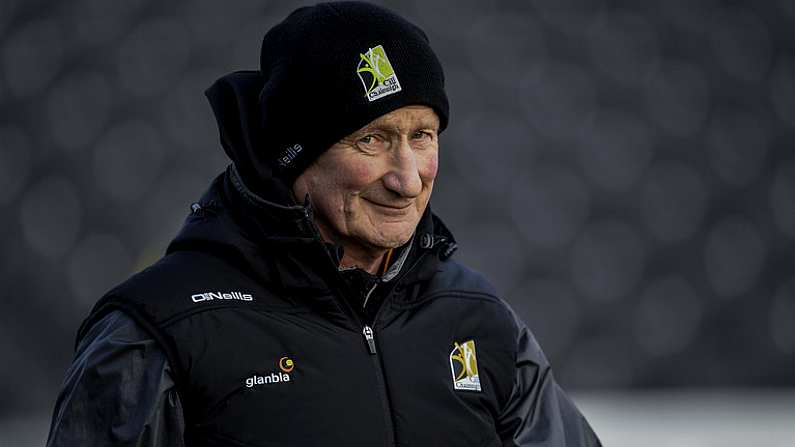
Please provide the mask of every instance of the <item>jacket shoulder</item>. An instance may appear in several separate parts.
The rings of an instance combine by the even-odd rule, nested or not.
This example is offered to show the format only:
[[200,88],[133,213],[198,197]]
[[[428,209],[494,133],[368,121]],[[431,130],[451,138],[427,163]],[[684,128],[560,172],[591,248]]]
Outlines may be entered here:
[[485,300],[494,301],[501,301],[494,286],[489,282],[483,274],[453,259],[449,259],[438,265],[436,272],[430,281],[426,290],[425,295],[432,295],[446,294],[455,295],[470,295],[474,297],[479,296]]
[[217,257],[200,252],[180,251],[167,255],[151,266],[136,274],[107,293],[103,300],[121,299],[132,304],[158,309],[153,314],[163,318],[194,308],[197,304],[232,305],[254,301],[256,297],[262,299],[263,295],[256,282],[229,263]]
[[[495,288],[483,274],[456,261],[450,260],[441,263],[441,268],[432,281],[431,287],[423,300],[446,298],[467,300],[470,304],[466,305],[458,304],[456,308],[465,309],[470,314],[475,315],[476,326],[481,325],[502,346],[509,347],[514,352],[517,364],[525,363],[534,365],[542,370],[549,368],[549,363],[542,349],[531,330],[507,301],[500,297]],[[471,328],[472,333],[476,333],[477,329]]]
[[195,313],[222,307],[261,305],[278,306],[287,304],[279,300],[274,293],[270,293],[239,269],[225,260],[206,253],[191,251],[177,251],[165,256],[151,266],[135,274],[106,293],[96,304],[78,334],[78,341],[91,325],[110,311],[121,310],[132,316],[144,316],[150,323],[161,324],[177,318]]
[[479,321],[486,322],[499,332],[503,332],[510,338],[514,338],[520,329],[521,323],[510,305],[501,297],[496,289],[488,279],[481,273],[453,259],[448,259],[438,265],[435,273],[422,292],[416,304],[439,300],[449,300],[458,301],[457,308],[476,313]]

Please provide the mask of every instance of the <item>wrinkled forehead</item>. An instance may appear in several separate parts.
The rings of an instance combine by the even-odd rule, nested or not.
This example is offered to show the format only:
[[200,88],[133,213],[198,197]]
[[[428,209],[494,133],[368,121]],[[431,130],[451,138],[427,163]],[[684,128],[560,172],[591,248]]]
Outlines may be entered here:
[[372,121],[365,126],[354,133],[354,135],[364,131],[375,129],[380,129],[399,133],[403,133],[423,129],[438,131],[440,123],[439,117],[432,107],[421,105],[411,105],[402,107],[381,116]]

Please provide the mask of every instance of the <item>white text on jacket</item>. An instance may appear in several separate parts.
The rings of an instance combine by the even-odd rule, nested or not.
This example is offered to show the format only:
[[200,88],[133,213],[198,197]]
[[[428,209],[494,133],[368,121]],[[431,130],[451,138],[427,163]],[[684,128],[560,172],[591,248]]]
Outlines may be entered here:
[[238,291],[232,292],[208,292],[195,294],[191,296],[192,301],[197,303],[200,302],[214,300],[229,300],[252,301],[254,297],[250,294],[246,294]]

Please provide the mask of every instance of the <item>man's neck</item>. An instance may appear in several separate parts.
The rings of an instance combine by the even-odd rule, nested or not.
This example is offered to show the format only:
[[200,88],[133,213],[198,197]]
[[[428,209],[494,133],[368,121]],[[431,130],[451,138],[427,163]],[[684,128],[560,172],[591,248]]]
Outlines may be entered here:
[[323,224],[316,222],[319,231],[324,241],[332,242],[343,246],[343,256],[340,262],[340,268],[359,268],[366,271],[371,274],[375,275],[379,275],[379,268],[382,264],[384,257],[389,250],[388,248],[372,247],[345,241],[335,240]]
[[349,268],[356,267],[366,271],[371,274],[375,275],[379,275],[379,268],[382,264],[384,257],[389,249],[365,250],[360,247],[347,245],[343,244],[343,257],[340,264],[340,268]]

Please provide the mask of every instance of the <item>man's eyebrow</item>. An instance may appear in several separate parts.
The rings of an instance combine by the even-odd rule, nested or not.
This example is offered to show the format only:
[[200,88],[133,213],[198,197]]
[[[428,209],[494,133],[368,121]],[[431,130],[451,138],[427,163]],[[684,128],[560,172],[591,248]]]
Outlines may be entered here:
[[[397,124],[387,121],[380,122],[376,121],[361,129],[361,132],[366,132],[374,130],[396,131],[400,131],[402,127]],[[412,130],[425,129],[431,129],[438,130],[439,124],[431,119],[422,119],[410,124],[407,128]]]

